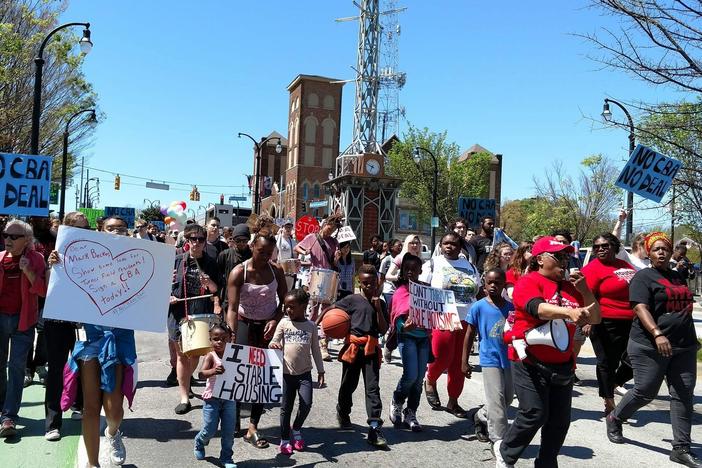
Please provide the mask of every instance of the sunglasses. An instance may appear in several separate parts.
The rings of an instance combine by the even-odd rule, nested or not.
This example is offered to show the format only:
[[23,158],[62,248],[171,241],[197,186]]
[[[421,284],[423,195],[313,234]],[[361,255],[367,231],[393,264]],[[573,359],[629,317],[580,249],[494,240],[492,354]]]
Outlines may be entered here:
[[193,236],[191,236],[187,238],[187,240],[193,243],[204,243],[206,239],[205,237]]
[[8,239],[8,238],[14,241],[25,237],[25,235],[23,234],[16,234],[2,233],[3,240],[4,239]]
[[555,253],[557,254],[547,252],[546,255],[547,255],[555,260],[555,261],[560,262],[564,262],[569,260],[569,255],[566,253]]
[[609,250],[610,248],[610,244],[608,243],[605,243],[601,244],[593,244],[592,249],[593,251],[602,249],[605,250]]
[[237,238],[233,239],[233,243],[234,242],[238,244],[246,243],[250,240],[247,238],[243,237],[241,238]]

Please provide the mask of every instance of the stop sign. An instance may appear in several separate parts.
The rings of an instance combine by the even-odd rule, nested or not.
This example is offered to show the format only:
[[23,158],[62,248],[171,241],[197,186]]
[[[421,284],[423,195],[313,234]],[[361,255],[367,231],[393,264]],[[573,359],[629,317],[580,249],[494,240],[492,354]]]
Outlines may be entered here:
[[297,241],[302,241],[308,234],[317,232],[321,229],[319,223],[314,216],[306,215],[297,220],[295,227],[295,233]]

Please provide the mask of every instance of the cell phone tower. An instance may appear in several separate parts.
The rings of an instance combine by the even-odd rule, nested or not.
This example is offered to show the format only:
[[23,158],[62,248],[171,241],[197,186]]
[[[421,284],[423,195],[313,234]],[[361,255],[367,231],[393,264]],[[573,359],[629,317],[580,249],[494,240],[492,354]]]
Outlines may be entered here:
[[400,105],[399,94],[406,82],[406,73],[399,71],[399,42],[401,34],[401,27],[398,14],[406,9],[398,9],[396,0],[382,0],[382,9],[385,13],[381,15],[381,34],[379,78],[380,82],[378,116],[378,138],[381,144],[394,134],[399,136],[400,126],[400,120],[405,116],[405,109]]

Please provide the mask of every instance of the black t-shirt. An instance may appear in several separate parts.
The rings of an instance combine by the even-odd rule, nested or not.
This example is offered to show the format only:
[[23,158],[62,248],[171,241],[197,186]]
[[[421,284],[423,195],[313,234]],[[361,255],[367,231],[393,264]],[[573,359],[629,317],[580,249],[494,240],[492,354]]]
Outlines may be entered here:
[[[351,328],[350,333],[356,336],[380,336],[376,313],[374,308],[365,296],[358,294],[351,294],[336,302],[334,306],[343,310],[349,314],[351,322]],[[383,301],[380,301],[383,314],[385,315],[385,306]]]
[[[672,270],[660,271],[654,268],[644,268],[636,273],[631,281],[629,288],[629,295],[632,308],[639,304],[648,305],[651,315],[661,331],[668,339],[674,349],[682,349],[697,346],[696,334],[692,314],[693,297],[685,282],[679,273]],[[634,342],[656,349],[655,341],[650,333],[646,331],[639,319],[635,317],[633,321],[630,337]]]
[[493,238],[480,235],[475,235],[477,236],[472,237],[469,242],[475,249],[477,256],[475,266],[482,275],[485,261],[492,248]]
[[[172,295],[178,298],[193,297],[201,295],[210,294],[207,288],[203,287],[200,280],[200,269],[206,274],[217,284],[218,288],[222,288],[221,281],[221,276],[216,261],[205,253],[202,256],[196,263],[194,258],[187,252],[176,257],[175,265],[176,275],[176,281],[172,285]],[[196,299],[187,301],[187,311],[189,315],[211,314],[214,313],[214,304],[211,297],[206,298]],[[169,312],[176,320],[180,320],[185,317],[185,308],[186,302],[182,301],[170,306]]]
[[363,263],[373,265],[378,271],[380,268],[380,264],[381,262],[379,253],[375,249],[370,249],[363,252]]

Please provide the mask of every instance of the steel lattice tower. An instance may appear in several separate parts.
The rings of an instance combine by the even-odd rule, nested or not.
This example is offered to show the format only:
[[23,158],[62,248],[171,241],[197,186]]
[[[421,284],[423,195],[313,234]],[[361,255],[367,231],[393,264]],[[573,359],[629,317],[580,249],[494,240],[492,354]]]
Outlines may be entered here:
[[406,81],[406,73],[399,71],[399,42],[401,31],[398,15],[404,9],[397,9],[396,0],[383,0],[383,12],[381,16],[381,40],[379,76],[380,82],[378,120],[378,140],[382,143],[394,134],[399,136],[400,118],[405,116],[404,108],[400,106],[399,93]]

